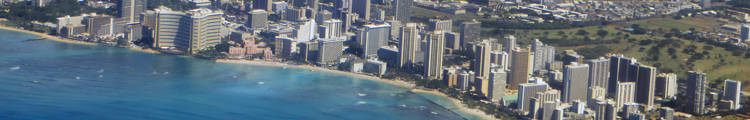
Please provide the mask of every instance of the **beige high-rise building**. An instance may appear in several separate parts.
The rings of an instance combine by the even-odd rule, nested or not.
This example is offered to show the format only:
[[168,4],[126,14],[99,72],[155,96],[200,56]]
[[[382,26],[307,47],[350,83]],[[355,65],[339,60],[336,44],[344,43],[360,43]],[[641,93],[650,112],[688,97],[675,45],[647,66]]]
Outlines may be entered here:
[[476,45],[474,52],[475,54],[475,63],[474,70],[476,73],[478,77],[486,77],[490,74],[491,52],[492,47],[488,41],[485,42],[482,42]]
[[503,69],[492,69],[489,75],[489,89],[490,89],[487,97],[493,102],[499,102],[501,99],[505,94],[506,88],[507,72]]
[[192,22],[186,14],[182,12],[178,11],[172,11],[172,9],[162,6],[161,6],[151,11],[147,11],[146,15],[147,14],[153,14],[145,16],[154,16],[153,22],[149,21],[144,21],[147,23],[153,23],[153,33],[154,43],[153,47],[163,49],[177,49],[181,50],[185,52],[189,49],[191,32],[192,27],[190,25]]
[[404,26],[400,28],[399,37],[399,46],[398,67],[406,69],[411,69],[416,60],[416,53],[419,49],[421,40],[417,39],[418,34],[417,23],[409,23]]
[[587,91],[587,85],[589,68],[588,64],[581,64],[574,62],[569,65],[565,66],[563,77],[563,89],[562,102],[570,103],[576,100],[582,101],[586,101],[586,93],[582,91]]
[[441,76],[444,48],[444,38],[443,31],[437,31],[429,32],[426,37],[427,43],[427,49],[424,54],[425,61],[424,70],[424,76],[430,78],[441,78]]
[[511,51],[512,58],[510,66],[510,76],[508,81],[510,90],[518,90],[517,86],[520,84],[527,83],[530,74],[529,69],[530,71],[530,62],[531,54],[527,49],[523,49],[517,48]]
[[190,50],[187,50],[192,54],[196,54],[200,51],[208,48],[213,47],[221,42],[221,37],[220,33],[221,25],[224,13],[221,11],[216,11],[205,8],[199,8],[197,9],[190,10],[186,13],[191,19],[191,26],[190,45]]
[[458,75],[460,71],[460,69],[459,67],[451,66],[452,67],[444,68],[443,73],[443,82],[450,88],[451,88],[457,85],[458,83],[457,84]]

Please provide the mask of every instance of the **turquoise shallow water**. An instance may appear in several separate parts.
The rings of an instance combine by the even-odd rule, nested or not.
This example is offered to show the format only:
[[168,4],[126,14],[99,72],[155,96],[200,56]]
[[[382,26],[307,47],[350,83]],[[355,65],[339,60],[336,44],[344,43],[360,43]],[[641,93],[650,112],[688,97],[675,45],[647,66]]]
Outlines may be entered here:
[[[422,119],[428,120],[441,119],[464,119],[458,115],[413,93],[408,92],[408,88],[341,75],[300,69],[216,63],[212,61],[179,56],[147,53],[112,47],[63,43],[48,40],[27,42],[19,42],[37,36],[0,29],[0,107],[0,119],[128,119],[264,119],[405,119],[409,120]],[[367,96],[358,96],[362,92]]]

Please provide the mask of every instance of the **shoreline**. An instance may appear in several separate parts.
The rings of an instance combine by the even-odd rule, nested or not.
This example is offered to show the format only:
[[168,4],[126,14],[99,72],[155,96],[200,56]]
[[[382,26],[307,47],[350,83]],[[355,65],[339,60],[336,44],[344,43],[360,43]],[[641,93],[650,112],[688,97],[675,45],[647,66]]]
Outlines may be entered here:
[[245,60],[233,60],[221,59],[217,59],[216,62],[235,64],[240,64],[253,65],[262,66],[285,67],[304,69],[307,69],[311,70],[324,72],[336,74],[365,79],[374,81],[379,82],[386,83],[403,87],[412,88],[416,87],[415,83],[411,83],[404,81],[400,81],[388,79],[381,78],[367,75],[348,72],[345,71],[333,70],[320,67],[305,65],[290,65],[282,63],[276,62],[261,61]]
[[[243,60],[236,60],[218,59],[214,61],[217,62],[235,64],[241,64],[262,66],[283,67],[287,67],[312,70],[336,74],[365,79],[377,82],[385,83],[399,86],[403,87],[410,88],[412,92],[421,92],[438,95],[446,98],[451,99],[456,106],[460,106],[458,110],[477,116],[479,116],[483,119],[493,120],[498,120],[493,116],[485,114],[483,111],[476,109],[471,109],[465,106],[460,100],[453,98],[449,97],[443,93],[433,90],[429,91],[415,88],[416,84],[403,81],[394,80],[390,79],[386,79],[374,76],[367,75],[348,72],[345,71],[333,70],[320,67],[305,65],[290,65],[278,62],[261,61]],[[92,45],[100,45],[96,43],[79,41],[62,38],[55,36],[37,32],[1,25],[0,24],[0,29],[31,34],[38,36],[45,39],[54,41],[59,42],[75,44]],[[151,49],[142,49],[127,47],[123,47],[123,48],[131,50],[149,53],[161,53]]]
[[[50,40],[58,42],[69,43],[75,44],[92,45],[98,45],[100,44],[89,42],[77,41],[64,38],[61,38],[58,36],[49,35],[44,33],[41,33],[33,31],[25,30],[13,27],[6,26],[2,25],[0,25],[0,29],[18,32],[21,32],[35,35],[44,38],[42,39]],[[142,52],[153,53],[157,53],[159,52],[154,50],[148,49],[142,49],[127,47],[122,47],[126,49],[133,50]]]
[[436,90],[431,90],[415,89],[410,90],[413,92],[419,92],[437,95],[448,98],[449,99],[453,102],[454,105],[458,106],[458,110],[470,114],[477,116],[485,120],[500,120],[491,115],[486,114],[485,112],[480,110],[476,108],[469,108],[461,102],[462,101],[455,98],[450,97],[443,93]]

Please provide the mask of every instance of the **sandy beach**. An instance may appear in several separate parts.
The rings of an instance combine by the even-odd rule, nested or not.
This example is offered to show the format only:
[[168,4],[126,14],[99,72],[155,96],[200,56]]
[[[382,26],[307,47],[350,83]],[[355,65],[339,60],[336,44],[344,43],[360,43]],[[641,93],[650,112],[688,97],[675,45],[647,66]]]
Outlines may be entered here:
[[[46,39],[47,40],[51,40],[59,42],[69,43],[78,44],[94,45],[98,45],[97,43],[85,42],[81,41],[77,41],[64,38],[61,38],[57,36],[50,35],[43,33],[36,32],[27,30],[23,30],[19,28],[12,27],[6,26],[1,26],[0,24],[0,29],[2,29],[14,31],[27,33],[36,35]],[[158,52],[153,50],[147,49],[133,48],[127,47],[129,49],[144,52],[150,52],[148,53]]]
[[[338,74],[367,79],[380,82],[388,83],[400,86],[414,88],[415,84],[402,81],[393,80],[380,78],[378,77],[365,75],[342,71],[328,69],[314,66],[302,65],[289,65],[282,63],[277,62],[261,61],[239,60],[230,60],[221,59],[215,61],[218,62],[230,63],[239,64],[243,64],[265,66],[270,66],[285,67],[305,69],[310,69],[316,71],[320,71]],[[486,120],[498,120],[494,116],[485,114],[484,112],[478,109],[471,109],[465,106],[460,100],[448,97],[446,94],[434,90],[430,91],[419,89],[413,89],[410,91],[424,92],[439,95],[451,99],[456,106],[460,106],[460,110],[474,115],[479,116]]]
[[387,83],[404,87],[412,88],[416,86],[415,84],[404,81],[400,81],[380,78],[378,77],[348,72],[336,70],[332,70],[320,67],[305,65],[290,65],[282,63],[276,62],[262,61],[240,60],[233,60],[219,59],[215,61],[218,62],[228,63],[241,64],[256,65],[263,66],[268,66],[287,67],[292,68],[307,69],[315,71],[319,71],[337,74],[345,75],[360,78],[371,80],[379,82]]
[[448,96],[447,95],[436,90],[429,90],[417,89],[413,89],[410,91],[417,92],[421,92],[433,94],[438,95],[449,98],[456,106],[459,106],[459,110],[476,116],[480,116],[482,119],[487,120],[500,120],[491,115],[485,114],[485,112],[475,108],[469,108],[459,100]]

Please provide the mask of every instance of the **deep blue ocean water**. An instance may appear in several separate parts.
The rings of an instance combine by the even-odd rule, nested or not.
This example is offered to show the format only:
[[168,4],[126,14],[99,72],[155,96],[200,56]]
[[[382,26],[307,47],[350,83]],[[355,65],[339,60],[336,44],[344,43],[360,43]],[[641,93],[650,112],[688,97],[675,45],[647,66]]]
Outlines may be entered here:
[[[212,61],[171,55],[148,53],[113,47],[64,43],[47,40],[26,42],[21,41],[38,36],[0,29],[0,119],[74,119],[78,120],[95,119],[117,120],[162,119],[311,119],[333,120],[338,119],[357,119],[407,120],[464,119],[458,115],[416,94],[408,92],[408,88],[347,76],[303,69],[242,65],[223,63],[216,63]],[[359,93],[367,94],[361,97]]]

